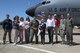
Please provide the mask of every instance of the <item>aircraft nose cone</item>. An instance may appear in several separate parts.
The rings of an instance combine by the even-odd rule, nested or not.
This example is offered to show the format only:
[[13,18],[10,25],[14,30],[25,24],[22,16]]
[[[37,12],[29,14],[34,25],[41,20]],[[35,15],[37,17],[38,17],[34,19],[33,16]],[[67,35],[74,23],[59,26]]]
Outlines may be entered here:
[[35,9],[34,8],[30,8],[26,10],[26,14],[28,14],[28,15],[33,17],[35,14]]
[[35,12],[36,8],[42,5],[41,3],[38,4],[26,10],[26,14],[33,17],[34,15],[35,17]]

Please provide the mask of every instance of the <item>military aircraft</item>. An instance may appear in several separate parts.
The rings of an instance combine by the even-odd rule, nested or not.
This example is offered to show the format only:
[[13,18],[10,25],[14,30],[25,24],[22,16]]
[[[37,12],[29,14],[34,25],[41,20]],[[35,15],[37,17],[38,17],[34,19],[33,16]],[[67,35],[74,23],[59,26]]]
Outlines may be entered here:
[[45,0],[36,5],[26,10],[26,14],[30,15],[31,16],[39,16],[37,15],[41,12],[45,12],[44,13],[46,17],[47,20],[47,17],[50,13],[50,15],[57,14],[59,16],[62,14],[64,14],[66,18],[66,14],[69,13],[70,13],[73,19],[73,24],[79,26],[80,26],[80,5],[79,7],[80,3],[80,0]]

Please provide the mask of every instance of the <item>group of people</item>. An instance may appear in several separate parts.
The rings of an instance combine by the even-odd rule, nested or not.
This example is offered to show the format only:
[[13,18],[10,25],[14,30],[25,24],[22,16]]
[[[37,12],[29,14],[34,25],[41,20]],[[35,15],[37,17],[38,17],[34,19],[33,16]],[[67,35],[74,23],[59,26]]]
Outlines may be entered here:
[[[61,19],[58,18],[57,14],[52,15],[48,15],[48,18],[46,22],[45,23],[45,19],[43,15],[39,16],[40,18],[41,16],[40,23],[38,19],[36,19],[36,16],[33,16],[33,20],[30,21],[30,19],[28,16],[25,21],[23,17],[22,16],[19,20],[19,16],[15,16],[14,19],[14,21],[12,21],[9,17],[9,15],[5,15],[7,16],[7,20],[6,18],[3,22],[4,35],[3,38],[3,44],[7,43],[6,42],[6,36],[8,32],[9,38],[9,42],[12,43],[11,36],[11,32],[13,28],[14,34],[14,45],[16,45],[18,43],[22,44],[23,42],[23,31],[25,31],[25,43],[32,43],[33,45],[33,38],[35,34],[35,42],[37,45],[38,41],[38,35],[41,35],[41,43],[44,44],[45,44],[45,37],[46,31],[48,31],[49,43],[55,44],[54,43],[53,39],[54,35],[54,31],[56,36],[55,38],[57,43],[58,41],[58,33],[59,31],[59,36],[60,34],[62,40],[62,44],[65,44],[72,45],[73,41],[73,37],[72,33],[73,31],[73,27],[72,18],[68,12],[67,17],[66,19],[63,14],[62,16],[61,14]],[[66,34],[66,38],[65,40],[65,36]],[[18,38],[19,36],[19,40],[18,42]],[[65,41],[66,40],[68,41]]]
[[[24,22],[24,18],[23,17],[19,18],[19,16],[15,16],[13,21],[11,20],[9,14],[8,15],[7,13],[6,18],[3,22],[4,35],[3,38],[3,44],[6,44],[6,36],[8,32],[9,38],[9,42],[12,43],[13,43],[11,37],[11,33],[13,29],[14,39],[14,45],[16,45],[18,43],[22,44],[23,42],[23,31],[25,31],[25,42],[28,43],[29,41],[29,37],[28,39],[30,31],[30,25],[29,27],[30,22],[30,18],[28,16]],[[18,40],[19,37],[19,42]],[[27,39],[26,37],[27,35]]]
[[[60,31],[60,35],[62,40],[62,44],[72,45],[73,43],[73,33],[72,35],[73,31],[73,26],[74,28],[71,15],[70,15],[68,12],[67,17],[65,20],[64,15],[61,15],[60,25],[59,29]],[[67,41],[65,43],[65,36],[66,34],[66,39]]]

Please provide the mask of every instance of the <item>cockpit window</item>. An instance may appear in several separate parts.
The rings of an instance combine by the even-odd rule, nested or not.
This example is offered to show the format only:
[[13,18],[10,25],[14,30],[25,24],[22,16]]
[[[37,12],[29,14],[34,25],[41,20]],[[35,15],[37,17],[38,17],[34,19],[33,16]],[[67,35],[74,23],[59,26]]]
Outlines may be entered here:
[[50,2],[51,1],[47,1],[46,4],[49,4]]
[[45,4],[49,4],[51,2],[49,1],[43,1],[42,4],[44,5]]
[[42,3],[42,4],[46,4],[46,1],[45,1],[43,2]]

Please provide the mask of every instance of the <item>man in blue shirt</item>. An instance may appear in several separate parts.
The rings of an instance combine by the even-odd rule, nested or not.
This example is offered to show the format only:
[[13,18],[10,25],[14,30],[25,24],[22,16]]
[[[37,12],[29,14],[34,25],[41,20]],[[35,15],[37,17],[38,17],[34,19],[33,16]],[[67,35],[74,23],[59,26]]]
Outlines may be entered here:
[[3,22],[4,35],[3,38],[3,44],[5,44],[6,38],[7,32],[9,36],[9,42],[12,43],[11,38],[12,25],[12,20],[11,20],[8,18],[10,17],[7,13],[6,18]]

